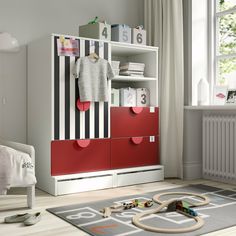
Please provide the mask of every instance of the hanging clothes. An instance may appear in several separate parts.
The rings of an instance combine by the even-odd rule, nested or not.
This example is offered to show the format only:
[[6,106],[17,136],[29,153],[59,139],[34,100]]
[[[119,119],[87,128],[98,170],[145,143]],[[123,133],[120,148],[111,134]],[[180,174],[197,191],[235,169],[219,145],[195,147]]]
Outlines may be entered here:
[[86,56],[87,57],[82,57],[78,59],[75,65],[74,72],[75,79],[76,78],[78,78],[78,85],[79,89],[80,99],[81,102],[88,101],[94,102],[103,101],[108,101],[108,85],[107,81],[113,78],[114,76],[110,63],[106,60],[101,58],[97,58],[97,59]]

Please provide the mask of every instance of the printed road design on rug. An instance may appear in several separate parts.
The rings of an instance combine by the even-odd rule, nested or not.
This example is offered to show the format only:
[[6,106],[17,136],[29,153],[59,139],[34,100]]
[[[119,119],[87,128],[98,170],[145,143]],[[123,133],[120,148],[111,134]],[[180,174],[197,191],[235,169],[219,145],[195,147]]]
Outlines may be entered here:
[[[91,235],[97,236],[101,235],[118,236],[131,235],[136,236],[181,235],[189,235],[187,236],[199,235],[207,233],[236,225],[236,191],[230,190],[225,190],[218,188],[205,185],[189,185],[189,186],[152,192],[140,195],[135,195],[124,197],[111,199],[89,203],[72,205],[65,206],[47,209],[50,212]],[[138,213],[155,208],[159,205],[154,203],[154,205],[150,208],[134,208],[126,210],[120,213],[112,213],[111,217],[107,218],[103,218],[103,215],[100,210],[111,205],[130,202],[135,199],[142,201],[151,200],[154,195],[163,192],[191,192],[203,194],[210,198],[210,204],[205,206],[194,208],[203,219],[205,222],[204,226],[199,230],[188,233],[174,234],[154,233],[140,229],[133,225],[131,221],[133,216]],[[152,226],[164,228],[177,228],[190,226],[195,224],[194,220],[176,212],[162,212],[164,213],[153,214],[142,219],[144,223]],[[190,196],[183,199],[194,201],[199,201],[199,199]],[[165,200],[176,197],[172,195],[161,198],[161,200]]]

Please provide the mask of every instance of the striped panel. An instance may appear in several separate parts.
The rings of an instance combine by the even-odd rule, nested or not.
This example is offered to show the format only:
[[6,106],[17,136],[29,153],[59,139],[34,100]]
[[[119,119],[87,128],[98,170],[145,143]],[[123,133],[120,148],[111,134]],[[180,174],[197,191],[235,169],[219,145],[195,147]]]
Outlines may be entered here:
[[[54,125],[53,136],[55,141],[56,140],[94,138],[109,138],[109,107],[108,102],[97,102],[91,103],[90,109],[87,111],[79,111],[76,106],[77,99],[79,98],[78,79],[75,79],[72,73],[73,68],[76,61],[79,57],[57,56],[57,41],[58,37],[54,37],[54,82],[53,80],[54,93],[53,97],[54,103],[54,114],[53,121]],[[93,52],[95,52],[102,58],[108,59],[109,52],[108,51],[108,43],[101,42],[90,40],[82,40],[78,39],[80,50],[80,57],[86,56]]]

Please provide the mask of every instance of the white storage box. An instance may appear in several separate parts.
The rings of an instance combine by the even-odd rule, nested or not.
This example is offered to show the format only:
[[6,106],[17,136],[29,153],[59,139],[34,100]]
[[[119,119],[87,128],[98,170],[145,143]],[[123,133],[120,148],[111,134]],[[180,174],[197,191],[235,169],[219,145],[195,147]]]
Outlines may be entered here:
[[133,28],[132,31],[132,42],[133,44],[137,44],[146,45],[146,31],[141,28]]
[[130,88],[121,88],[120,91],[120,104],[121,106],[130,107],[135,107],[136,105],[136,89]]
[[111,65],[113,69],[119,69],[120,61],[111,61]]
[[128,25],[124,25],[118,24],[116,25],[112,25],[111,28],[111,40],[114,41],[122,42],[127,43],[131,43],[131,29]]
[[114,76],[118,76],[119,75],[120,69],[113,69]]
[[118,108],[119,104],[119,99],[120,101],[119,96],[120,98],[119,93],[119,89],[116,89],[112,88],[111,91],[111,106],[117,106]]
[[82,37],[98,39],[105,40],[111,40],[111,26],[108,24],[103,23],[99,22],[98,22],[94,24],[90,24],[79,26],[79,36]]
[[140,88],[136,89],[136,105],[139,107],[145,107],[149,106],[150,102],[150,94],[148,89],[146,88]]

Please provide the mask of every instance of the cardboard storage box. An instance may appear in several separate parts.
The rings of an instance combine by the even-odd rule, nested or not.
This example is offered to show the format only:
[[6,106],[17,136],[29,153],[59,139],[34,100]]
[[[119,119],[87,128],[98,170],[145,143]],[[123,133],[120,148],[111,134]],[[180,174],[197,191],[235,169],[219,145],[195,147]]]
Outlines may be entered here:
[[131,43],[131,28],[127,25],[115,24],[117,25],[112,25],[111,28],[111,37],[112,41],[115,41],[127,43]]
[[112,88],[111,91],[111,106],[117,106],[118,108],[119,104],[119,99],[120,101],[119,96],[120,98],[119,93],[119,89],[116,89]]
[[82,37],[98,39],[105,40],[111,40],[111,26],[108,24],[103,23],[99,22],[98,22],[94,24],[90,24],[79,26],[79,36]]
[[130,107],[135,107],[136,105],[136,89],[130,88],[131,87],[127,88],[121,88],[120,91],[120,104],[121,106]]
[[111,65],[112,69],[119,69],[120,63],[120,61],[111,61]]
[[150,102],[150,97],[149,90],[146,88],[140,88],[136,89],[136,105],[139,107],[145,107],[149,106]]
[[132,31],[132,42],[133,44],[137,44],[146,45],[146,30],[139,28],[133,28]]

